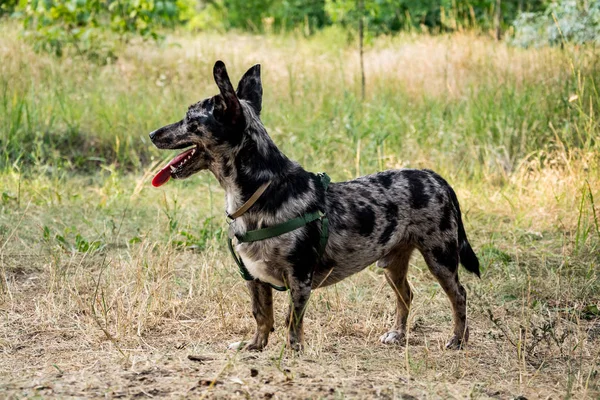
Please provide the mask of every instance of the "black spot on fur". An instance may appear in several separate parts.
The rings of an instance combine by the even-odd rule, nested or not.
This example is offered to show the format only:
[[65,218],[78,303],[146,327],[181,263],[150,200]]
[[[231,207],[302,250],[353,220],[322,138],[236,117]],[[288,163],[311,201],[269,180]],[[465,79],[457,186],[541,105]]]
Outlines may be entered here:
[[437,246],[432,249],[432,254],[438,264],[442,265],[446,267],[453,272],[457,270],[458,264],[458,253],[456,243],[451,241],[445,243],[445,247],[444,248]]
[[386,226],[385,230],[384,230],[379,238],[378,243],[384,245],[388,243],[397,227],[397,223],[396,220],[390,220]]
[[377,206],[379,205],[379,203],[376,198],[373,197],[373,187],[367,185],[364,187],[359,189],[358,192],[359,195],[366,200],[367,203]]
[[389,202],[386,206],[385,213],[385,217],[387,221],[386,227],[382,233],[379,238],[378,243],[384,245],[388,243],[391,238],[397,227],[398,211],[398,206],[394,203]]
[[430,196],[425,192],[425,183],[427,179],[427,173],[419,170],[403,170],[402,173],[408,181],[408,183],[411,195],[410,198],[410,204],[413,209],[420,209],[424,208],[428,206],[430,200]]
[[439,229],[443,232],[450,230],[452,226],[451,221],[452,223],[452,208],[450,202],[446,202],[448,203],[445,203],[442,209],[442,213],[440,222]]
[[370,236],[373,231],[375,224],[375,214],[373,209],[369,206],[359,208],[356,212],[356,219],[358,224],[357,229],[358,233],[362,236],[366,237]]
[[[280,208],[282,204],[292,199],[297,199],[310,190],[310,181],[318,180],[317,176],[307,172],[297,165],[293,163],[278,150],[271,141],[266,145],[270,148],[265,155],[259,152],[255,141],[250,138],[245,140],[242,148],[235,159],[235,166],[237,174],[236,183],[241,189],[242,198],[245,202],[266,180],[260,178],[259,172],[270,171],[276,177],[280,177],[268,189],[266,193],[261,197],[253,207],[253,211],[260,211],[274,213]],[[307,210],[307,212],[317,211],[318,207],[314,210]]]
[[337,218],[338,217],[342,217],[346,212],[346,208],[345,208],[343,203],[339,202],[337,199],[333,198],[329,203],[329,207],[328,214],[335,214]]
[[444,202],[444,197],[442,193],[440,192],[439,191],[436,195],[437,202],[440,204],[443,204]]
[[296,199],[300,197],[310,190],[310,182],[311,178],[308,174],[296,173],[293,171],[282,181],[278,182],[278,185],[273,188],[269,187],[269,192],[265,199],[265,209],[269,211],[279,209],[282,203],[286,202],[291,199]]
[[393,172],[391,171],[386,171],[380,173],[376,175],[380,184],[388,190],[391,186],[393,182]]
[[292,271],[293,277],[298,281],[303,282],[312,275],[318,256],[318,249],[314,246],[318,246],[320,235],[318,224],[314,223],[310,223],[305,228],[307,232],[306,236],[296,242],[296,244],[290,253],[288,254],[287,259],[294,267]]

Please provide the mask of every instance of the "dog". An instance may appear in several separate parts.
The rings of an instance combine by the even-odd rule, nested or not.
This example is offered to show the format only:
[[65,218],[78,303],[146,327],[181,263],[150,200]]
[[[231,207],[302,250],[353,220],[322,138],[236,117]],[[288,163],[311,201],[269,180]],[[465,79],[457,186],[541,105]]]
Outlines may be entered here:
[[287,345],[296,351],[303,347],[303,317],[312,289],[334,284],[374,263],[385,270],[386,279],[396,294],[397,305],[395,325],[379,339],[384,344],[403,344],[406,340],[407,320],[413,295],[407,279],[409,261],[414,248],[420,251],[430,270],[450,299],[453,313],[453,334],[445,347],[460,350],[469,338],[466,313],[466,291],[457,278],[459,262],[469,271],[480,277],[479,262],[466,236],[457,197],[453,189],[441,176],[430,170],[405,169],[384,171],[345,182],[332,183],[325,189],[318,175],[307,171],[280,151],[268,134],[260,119],[263,91],[259,64],[244,73],[235,91],[223,62],[217,61],[212,72],[220,93],[190,106],[182,120],[152,132],[149,139],[160,149],[187,149],[160,171],[153,182],[156,187],[170,178],[184,179],[205,168],[212,172],[225,192],[227,214],[232,215],[252,198],[254,203],[230,223],[230,232],[237,237],[249,231],[273,226],[309,213],[319,212],[327,216],[329,235],[325,249],[319,249],[324,220],[319,219],[279,236],[248,243],[233,243],[252,278],[247,283],[257,330],[250,342],[234,344],[248,350],[262,350],[267,344],[269,335],[274,329],[272,284],[289,288],[291,301],[286,323],[288,330]]

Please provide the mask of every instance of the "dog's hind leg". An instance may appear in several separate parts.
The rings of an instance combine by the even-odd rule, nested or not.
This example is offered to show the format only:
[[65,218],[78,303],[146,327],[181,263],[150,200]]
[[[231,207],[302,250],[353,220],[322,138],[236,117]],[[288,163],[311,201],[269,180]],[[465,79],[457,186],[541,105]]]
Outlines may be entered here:
[[252,310],[253,315],[256,321],[257,327],[256,332],[252,340],[246,344],[244,349],[258,351],[262,350],[267,344],[269,335],[273,330],[274,323],[273,308],[272,289],[269,284],[258,281],[248,281],[247,286],[251,296]]
[[385,344],[403,344],[406,338],[407,321],[413,296],[407,278],[407,274],[410,258],[413,250],[412,246],[399,249],[377,261],[377,266],[384,268],[386,279],[394,291],[397,299],[396,321],[392,329],[380,337],[380,341]]
[[425,260],[431,272],[436,278],[447,295],[452,305],[454,326],[453,336],[445,346],[449,349],[461,349],[468,340],[469,332],[467,324],[466,309],[466,291],[459,281],[458,274],[458,269],[459,255],[457,245],[455,241],[447,241],[444,248],[436,246],[428,250],[421,250]]

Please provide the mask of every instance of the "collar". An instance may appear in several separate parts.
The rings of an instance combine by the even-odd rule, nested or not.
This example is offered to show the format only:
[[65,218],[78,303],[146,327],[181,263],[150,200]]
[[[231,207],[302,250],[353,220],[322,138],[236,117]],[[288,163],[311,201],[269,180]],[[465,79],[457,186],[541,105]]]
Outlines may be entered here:
[[246,202],[232,214],[228,214],[227,217],[233,220],[237,219],[251,208],[258,200],[270,185],[272,181],[268,181],[260,186]]

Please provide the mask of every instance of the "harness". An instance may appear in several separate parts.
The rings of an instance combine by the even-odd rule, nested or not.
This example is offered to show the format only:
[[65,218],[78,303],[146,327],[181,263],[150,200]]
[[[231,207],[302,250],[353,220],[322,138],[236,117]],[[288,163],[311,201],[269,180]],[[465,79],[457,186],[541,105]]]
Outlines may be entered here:
[[[318,211],[317,212],[307,213],[301,216],[270,227],[248,231],[242,234],[236,234],[234,235],[239,243],[248,243],[267,239],[279,236],[297,229],[317,220],[321,220],[321,228],[319,254],[320,258],[323,254],[328,241],[329,233],[329,220],[325,213]],[[271,182],[269,181],[261,186],[242,207],[232,214],[228,216],[230,223],[249,209],[253,205],[269,186]],[[228,248],[234,260],[238,266],[240,275],[247,281],[251,281],[255,280],[244,264],[242,259],[235,251],[232,241],[231,229],[228,239]],[[329,176],[325,173],[317,174],[320,180],[325,193],[330,182]],[[272,288],[279,291],[287,291],[288,287],[274,285],[269,283]]]

